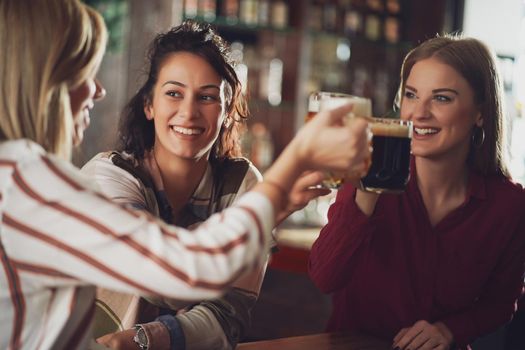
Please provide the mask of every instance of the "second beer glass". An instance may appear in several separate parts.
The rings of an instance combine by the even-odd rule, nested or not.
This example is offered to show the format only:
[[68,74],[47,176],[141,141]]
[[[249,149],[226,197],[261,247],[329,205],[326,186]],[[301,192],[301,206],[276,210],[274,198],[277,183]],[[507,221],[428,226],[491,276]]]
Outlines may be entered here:
[[[361,189],[369,192],[382,193],[398,193],[404,191],[410,175],[410,156],[412,133],[412,122],[397,119],[381,118],[371,118],[371,99],[338,93],[322,92],[315,92],[310,95],[307,122],[316,112],[333,109],[345,104],[352,103],[354,107],[347,119],[347,124],[353,117],[362,117],[369,121],[370,128],[373,136],[372,141],[373,150],[368,172],[360,181]],[[357,180],[355,174],[349,172],[336,174],[331,173],[323,183],[325,187],[336,189],[340,187],[346,179]]]

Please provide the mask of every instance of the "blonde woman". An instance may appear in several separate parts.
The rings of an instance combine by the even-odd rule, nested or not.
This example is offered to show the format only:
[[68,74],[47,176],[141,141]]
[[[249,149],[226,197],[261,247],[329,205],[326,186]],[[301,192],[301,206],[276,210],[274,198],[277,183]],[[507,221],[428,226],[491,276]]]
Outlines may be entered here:
[[0,349],[23,349],[46,348],[61,349],[87,348],[90,338],[90,326],[93,313],[94,285],[126,292],[187,300],[200,300],[219,296],[240,276],[261,264],[266,256],[269,238],[276,216],[288,203],[288,191],[303,170],[323,168],[340,170],[352,168],[368,156],[366,125],[357,123],[351,130],[335,126],[351,107],[344,107],[331,113],[322,114],[301,131],[267,173],[265,179],[230,208],[210,218],[193,231],[162,224],[150,215],[128,210],[103,197],[70,162],[71,145],[79,143],[89,122],[89,111],[97,99],[103,97],[103,90],[95,77],[104,52],[107,33],[100,15],[77,0],[3,0],[0,4],[0,71],[0,229],[0,324]]

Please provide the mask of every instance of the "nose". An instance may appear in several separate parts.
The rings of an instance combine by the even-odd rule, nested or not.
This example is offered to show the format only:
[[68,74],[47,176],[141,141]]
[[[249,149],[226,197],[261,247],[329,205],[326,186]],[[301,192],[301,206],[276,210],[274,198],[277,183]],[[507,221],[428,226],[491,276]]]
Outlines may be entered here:
[[96,86],[95,93],[93,99],[95,100],[99,100],[105,97],[106,93],[106,90],[98,79],[95,79],[95,88]]
[[196,104],[195,97],[190,94],[186,94],[182,100],[179,106],[179,115],[184,118],[186,119],[190,119],[194,117],[196,113]]
[[418,98],[419,99],[413,99],[408,102],[404,101],[401,106],[401,115],[402,119],[407,120],[419,120],[428,118],[430,115],[430,111],[429,104],[426,100]]

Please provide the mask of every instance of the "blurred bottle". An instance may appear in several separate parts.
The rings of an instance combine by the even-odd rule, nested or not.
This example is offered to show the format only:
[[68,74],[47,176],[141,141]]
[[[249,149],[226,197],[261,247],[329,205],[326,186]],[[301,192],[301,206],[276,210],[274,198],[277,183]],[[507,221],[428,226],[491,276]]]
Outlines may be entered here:
[[283,62],[277,55],[275,47],[268,45],[263,47],[262,54],[259,78],[259,95],[261,99],[268,101],[269,104],[273,106],[279,106],[282,100],[282,89],[283,67]]
[[198,14],[206,21],[211,22],[215,20],[216,19],[217,5],[217,1],[215,0],[199,0],[198,3]]
[[282,0],[274,0],[271,4],[271,23],[273,27],[280,29],[286,28],[289,24],[288,17],[288,6],[286,2]]
[[222,5],[222,13],[228,23],[233,24],[237,23],[239,20],[239,0],[223,0]]
[[376,12],[380,12],[384,11],[384,9],[383,0],[366,0],[366,5],[368,8],[369,9]]
[[248,70],[247,81],[247,94],[250,96],[258,96],[259,75],[260,63],[260,58],[258,52],[254,46],[250,45],[245,45],[244,50],[243,60],[246,65]]
[[382,25],[380,17],[378,15],[371,13],[366,16],[365,23],[365,37],[370,40],[373,41],[377,41],[381,39],[382,37]]
[[400,13],[401,9],[401,7],[400,0],[387,0],[386,5],[387,11],[392,14],[396,14]]
[[241,84],[241,90],[243,94],[247,94],[248,82],[248,73],[249,69],[248,65],[244,61],[244,46],[241,42],[237,41],[231,44],[231,58],[234,63],[234,69],[236,73]]
[[239,18],[241,23],[250,26],[256,26],[258,18],[257,12],[258,12],[258,0],[241,0],[240,3]]
[[261,26],[268,26],[270,23],[270,15],[271,7],[270,0],[259,0],[258,9],[258,25]]
[[400,27],[399,20],[395,17],[387,17],[384,24],[384,36],[386,41],[392,44],[395,44],[399,42],[400,38]]
[[335,4],[331,2],[328,2],[324,4],[323,9],[323,30],[327,31],[332,32],[337,30],[337,9],[336,4]]
[[253,164],[262,172],[269,168],[273,161],[274,146],[270,132],[264,124],[257,122],[251,126],[246,136],[244,144],[245,153]]
[[350,37],[357,37],[362,35],[363,29],[363,18],[362,14],[358,8],[354,4],[351,0],[345,0],[341,2],[343,13],[343,19],[342,28],[344,34]]
[[184,0],[184,16],[187,18],[195,18],[198,14],[198,9],[199,7],[198,0]]

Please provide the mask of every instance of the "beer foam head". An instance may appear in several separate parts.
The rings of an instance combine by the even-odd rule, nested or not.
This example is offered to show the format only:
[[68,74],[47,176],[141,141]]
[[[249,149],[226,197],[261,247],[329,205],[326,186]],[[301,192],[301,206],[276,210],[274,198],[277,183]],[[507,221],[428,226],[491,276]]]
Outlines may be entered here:
[[412,138],[412,126],[411,122],[404,121],[396,122],[392,122],[396,120],[383,120],[376,118],[370,125],[371,130],[374,136],[400,137],[407,138]]
[[347,95],[349,96],[326,97],[321,99],[319,109],[320,111],[327,110],[331,110],[342,106],[348,104],[352,104],[353,108],[351,113],[353,116],[368,117],[372,116],[371,109],[371,100],[366,98]]

